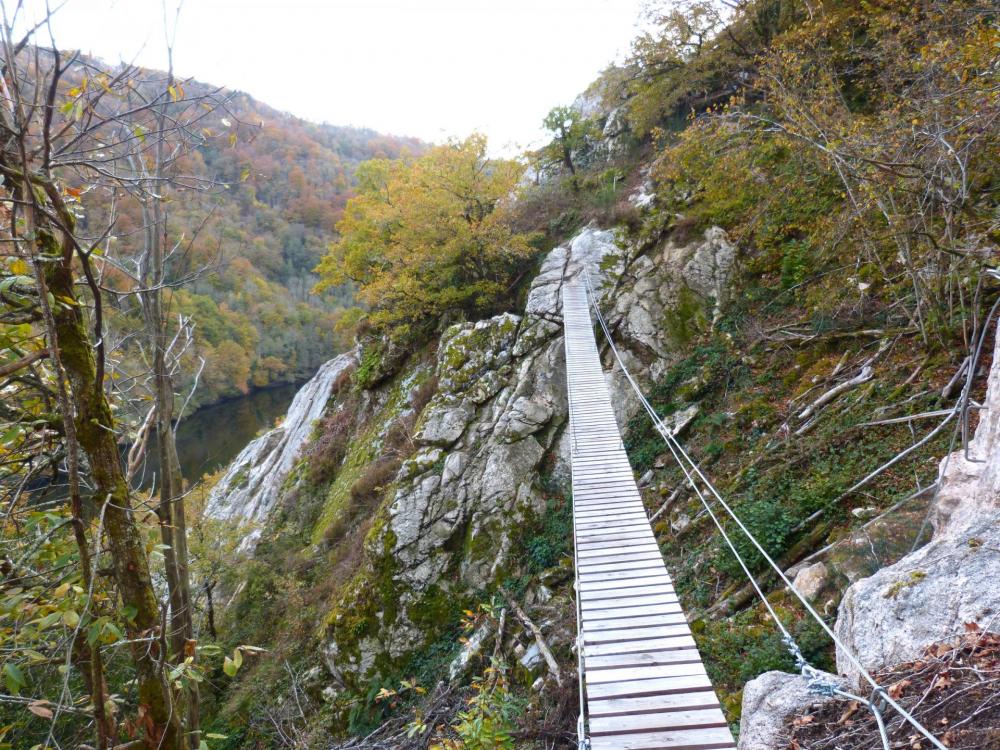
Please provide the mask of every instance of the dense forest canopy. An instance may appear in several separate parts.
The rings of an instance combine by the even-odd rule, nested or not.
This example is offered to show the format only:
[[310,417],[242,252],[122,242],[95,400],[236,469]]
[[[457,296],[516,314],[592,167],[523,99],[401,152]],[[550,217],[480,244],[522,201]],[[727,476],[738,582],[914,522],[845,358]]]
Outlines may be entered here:
[[499,301],[507,299],[525,261],[533,251],[530,236],[512,231],[509,216],[524,167],[516,161],[488,158],[486,138],[471,135],[467,140],[436,147],[414,160],[377,160],[364,163],[358,172],[358,195],[350,200],[337,229],[341,235],[319,265],[320,291],[350,283],[357,287],[357,300],[366,306],[366,324],[395,342],[423,338],[440,318],[464,314],[475,318],[493,311]]

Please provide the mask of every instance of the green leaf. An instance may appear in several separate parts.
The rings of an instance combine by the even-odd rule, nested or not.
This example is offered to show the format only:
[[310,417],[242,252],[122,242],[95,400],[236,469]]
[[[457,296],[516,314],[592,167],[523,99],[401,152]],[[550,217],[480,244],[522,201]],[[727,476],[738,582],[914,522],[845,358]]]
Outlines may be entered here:
[[28,684],[23,673],[17,665],[11,662],[4,663],[4,672],[6,685],[9,692],[14,695],[19,695],[21,689]]
[[224,657],[223,670],[226,675],[230,677],[234,677],[238,671],[239,668],[234,661],[228,657]]
[[102,642],[107,644],[116,642],[124,639],[124,635],[120,629],[113,623],[108,622],[104,626],[102,636]]

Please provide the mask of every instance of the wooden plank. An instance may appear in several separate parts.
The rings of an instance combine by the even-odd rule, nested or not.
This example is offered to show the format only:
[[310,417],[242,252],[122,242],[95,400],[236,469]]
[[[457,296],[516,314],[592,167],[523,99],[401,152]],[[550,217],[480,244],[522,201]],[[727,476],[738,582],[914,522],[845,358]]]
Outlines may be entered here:
[[670,582],[658,581],[657,583],[637,586],[631,586],[623,585],[618,588],[590,590],[581,590],[581,599],[589,602],[602,602],[617,599],[633,599],[650,595],[668,595],[676,597],[676,593]]
[[577,540],[583,542],[591,542],[602,539],[614,540],[626,537],[636,537],[641,536],[655,542],[655,538],[652,533],[647,521],[641,517],[633,519],[626,519],[613,524],[606,524],[602,527],[577,527]]
[[661,618],[658,624],[645,626],[640,628],[597,628],[589,624],[584,632],[584,640],[585,646],[605,644],[616,644],[647,640],[659,637],[671,637],[691,634],[685,619],[682,615],[676,623],[667,623],[668,618]]
[[709,681],[705,678],[703,688],[693,688],[688,692],[642,697],[594,701],[590,708],[590,718],[629,715],[635,715],[665,711],[706,708],[710,708],[720,706]]
[[631,609],[659,604],[678,604],[678,599],[676,593],[672,588],[654,589],[648,593],[644,590],[629,594],[604,596],[599,593],[595,595],[585,595],[581,597],[583,611],[592,611],[610,609]]
[[647,638],[640,640],[617,643],[585,645],[584,653],[586,658],[616,655],[625,655],[647,651],[668,650],[679,648],[686,648],[694,645],[693,636],[688,632],[669,637]]
[[582,558],[586,557],[603,556],[609,554],[643,550],[650,551],[659,551],[658,547],[650,538],[631,540],[625,540],[613,542],[600,542],[594,543],[582,541],[578,545],[578,556]]
[[633,734],[605,735],[592,737],[591,750],[726,750],[737,748],[727,727],[715,727],[684,730],[679,730]]
[[631,588],[667,586],[671,586],[671,578],[664,572],[660,572],[650,575],[630,578],[625,576],[617,575],[612,579],[596,580],[587,580],[581,579],[579,588],[581,592],[593,592]]
[[594,736],[681,730],[702,728],[727,727],[727,722],[719,707],[710,707],[606,717],[592,717],[589,723],[590,733]]
[[590,513],[603,512],[617,507],[630,511],[642,510],[645,515],[646,510],[641,497],[637,495],[632,495],[616,490],[589,493],[577,492],[573,498],[574,507],[578,513]]
[[676,597],[676,593],[670,581],[665,576],[645,583],[634,584],[634,581],[621,581],[618,588],[609,588],[587,589],[580,586],[579,590],[582,597],[588,601],[601,601],[619,598],[633,599],[641,596],[668,594]]
[[630,472],[628,475],[614,472],[604,471],[594,472],[586,476],[573,475],[573,486],[576,491],[580,491],[590,489],[597,487],[618,487],[634,479]]
[[648,528],[636,531],[621,531],[613,529],[584,536],[584,535],[577,536],[581,548],[585,548],[600,544],[602,546],[634,546],[635,542],[650,543],[655,543],[655,539]]
[[654,552],[628,556],[624,559],[617,557],[605,562],[592,560],[587,563],[580,561],[580,574],[581,578],[591,575],[606,573],[615,573],[623,571],[633,571],[647,568],[651,565],[662,564],[662,558],[659,550]]
[[662,650],[649,650],[626,654],[593,655],[587,654],[585,658],[585,670],[588,675],[596,671],[630,667],[649,666],[659,666],[687,662],[694,660],[700,663],[700,656],[692,638],[686,647]]
[[598,555],[579,559],[580,572],[601,572],[611,570],[625,569],[638,563],[647,564],[652,561],[663,561],[659,549],[652,550],[642,550],[626,553]]
[[637,520],[649,523],[644,509],[624,506],[618,509],[611,508],[594,510],[581,510],[576,512],[575,516],[578,522],[583,524],[606,523],[621,521],[628,522]]
[[636,518],[633,520],[626,520],[611,526],[600,521],[585,521],[575,524],[576,531],[578,538],[587,535],[597,533],[601,533],[610,527],[616,530],[645,529],[649,529],[648,521],[644,518]]
[[581,488],[577,487],[574,491],[574,501],[582,503],[591,503],[599,501],[606,501],[610,499],[627,499],[641,501],[641,496],[633,486],[620,486],[610,488]]
[[583,529],[595,527],[584,525],[597,524],[604,524],[605,528],[619,522],[629,523],[637,521],[648,522],[644,511],[616,510],[609,510],[601,512],[589,512],[576,515],[577,523],[577,527]]
[[596,626],[603,622],[612,622],[622,627],[627,623],[633,627],[638,627],[637,618],[644,617],[650,618],[645,624],[654,624],[658,621],[653,618],[675,615],[683,616],[683,610],[677,602],[664,602],[634,607],[621,607],[610,609],[587,609],[583,611],[584,619],[591,625]]
[[586,682],[588,689],[607,684],[615,684],[648,680],[696,675],[707,675],[705,668],[701,661],[696,649],[692,653],[688,651],[690,659],[659,665],[653,665],[627,666],[619,668],[600,669],[586,672]]
[[627,698],[686,692],[689,688],[691,678],[697,677],[708,683],[707,674],[703,671],[683,675],[667,676],[649,679],[623,680],[599,684],[592,684],[588,681],[586,689],[588,700],[600,700],[614,698]]
[[636,680],[629,682],[614,682],[601,685],[587,685],[587,698],[596,702],[616,698],[637,698],[686,693],[696,690],[713,687],[706,674],[693,674],[676,677],[663,677],[653,680]]
[[652,629],[662,626],[671,626],[682,625],[687,629],[679,632],[690,634],[685,614],[677,607],[676,611],[668,613],[646,613],[622,619],[609,619],[589,618],[585,624],[587,634],[595,634],[613,631],[630,632],[633,639],[645,637],[654,637],[657,631]]
[[625,530],[637,528],[644,528],[648,530],[648,520],[642,515],[625,517],[613,523],[609,523],[603,519],[596,519],[592,518],[580,519],[573,525],[578,539],[591,535],[606,533],[609,529],[620,530]]
[[[600,513],[586,514],[582,514],[577,517],[581,523],[600,523],[603,521],[609,525],[621,521],[643,521],[646,517],[646,512],[638,510],[636,511],[619,511]],[[655,537],[650,537],[650,544],[653,544]]]

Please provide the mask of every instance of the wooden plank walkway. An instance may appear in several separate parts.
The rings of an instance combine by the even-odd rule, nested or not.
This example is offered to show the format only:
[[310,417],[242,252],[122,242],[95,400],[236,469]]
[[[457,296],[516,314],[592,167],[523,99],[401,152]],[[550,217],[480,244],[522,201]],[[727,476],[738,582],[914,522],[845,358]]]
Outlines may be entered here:
[[584,285],[565,284],[562,295],[571,435],[575,546],[577,559],[586,699],[591,750],[706,750],[736,747],[704,667],[655,540],[621,440],[598,353]]

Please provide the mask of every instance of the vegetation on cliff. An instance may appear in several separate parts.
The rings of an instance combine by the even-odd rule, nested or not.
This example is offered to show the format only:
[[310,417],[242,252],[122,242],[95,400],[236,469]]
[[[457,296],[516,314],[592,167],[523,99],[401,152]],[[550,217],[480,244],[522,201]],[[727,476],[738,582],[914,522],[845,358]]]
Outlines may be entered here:
[[[665,245],[695,242],[708,227],[721,226],[740,248],[720,315],[697,293],[687,289],[657,323],[671,343],[670,366],[650,387],[654,404],[664,416],[696,404],[699,412],[684,438],[768,549],[788,568],[831,544],[830,572],[815,596],[831,619],[843,584],[897,558],[916,542],[939,457],[947,450],[950,432],[917,432],[922,421],[879,422],[949,407],[957,394],[951,378],[981,326],[996,288],[981,272],[994,261],[997,239],[995,189],[997,140],[996,19],[983,4],[838,3],[821,6],[765,0],[741,3],[725,18],[703,2],[661,15],[659,30],[638,40],[630,61],[607,72],[590,90],[605,101],[600,114],[555,109],[547,122],[554,137],[550,147],[529,156],[540,172],[538,183],[525,185],[510,217],[517,232],[541,231],[543,249],[565,240],[588,219],[621,227],[624,273],[605,302],[630,291],[632,269]],[[667,506],[656,529],[686,607],[696,615],[695,632],[730,717],[738,722],[742,684],[764,671],[794,664],[694,498],[684,495],[681,474],[669,466],[659,439],[642,418],[634,419],[626,440],[637,470],[649,473],[647,499],[651,513]],[[426,631],[437,636],[409,653],[415,661],[386,664],[378,682],[341,693],[329,706],[356,700],[347,718],[330,713],[328,726],[360,732],[380,727],[401,746],[479,746],[434,684],[457,647],[458,608],[492,605],[488,593],[468,599],[428,600]],[[394,569],[367,567],[373,559],[389,561],[395,540],[386,532],[389,486],[366,532],[386,545],[346,564],[361,572],[334,597],[332,639],[350,650],[372,633],[397,594]],[[529,530],[513,592],[530,591],[562,564],[547,517]],[[483,656],[476,700],[490,700],[493,684],[504,684],[483,720],[506,716],[507,700],[557,706],[561,692],[534,694],[515,683],[495,683],[495,667]],[[830,643],[777,588],[770,597],[811,661],[820,667],[832,664]],[[553,727],[531,710],[499,735],[530,746]],[[489,314],[438,298],[433,310],[438,319]],[[364,390],[385,359],[376,355],[358,379],[355,393],[378,393]],[[825,400],[828,391],[867,369],[875,374]],[[406,687],[418,671],[430,697]],[[744,542],[741,549],[762,573],[762,562]],[[405,374],[411,370],[396,362],[380,372]],[[654,364],[649,349],[635,348],[641,362]],[[332,469],[317,456],[315,477]],[[555,734],[567,742],[572,730],[565,723]],[[639,210],[627,196],[646,191]],[[858,527],[865,527],[860,548],[851,541]],[[902,509],[879,520],[878,516],[910,498]],[[642,163],[653,163],[646,187]],[[906,459],[882,469],[903,450]]]

